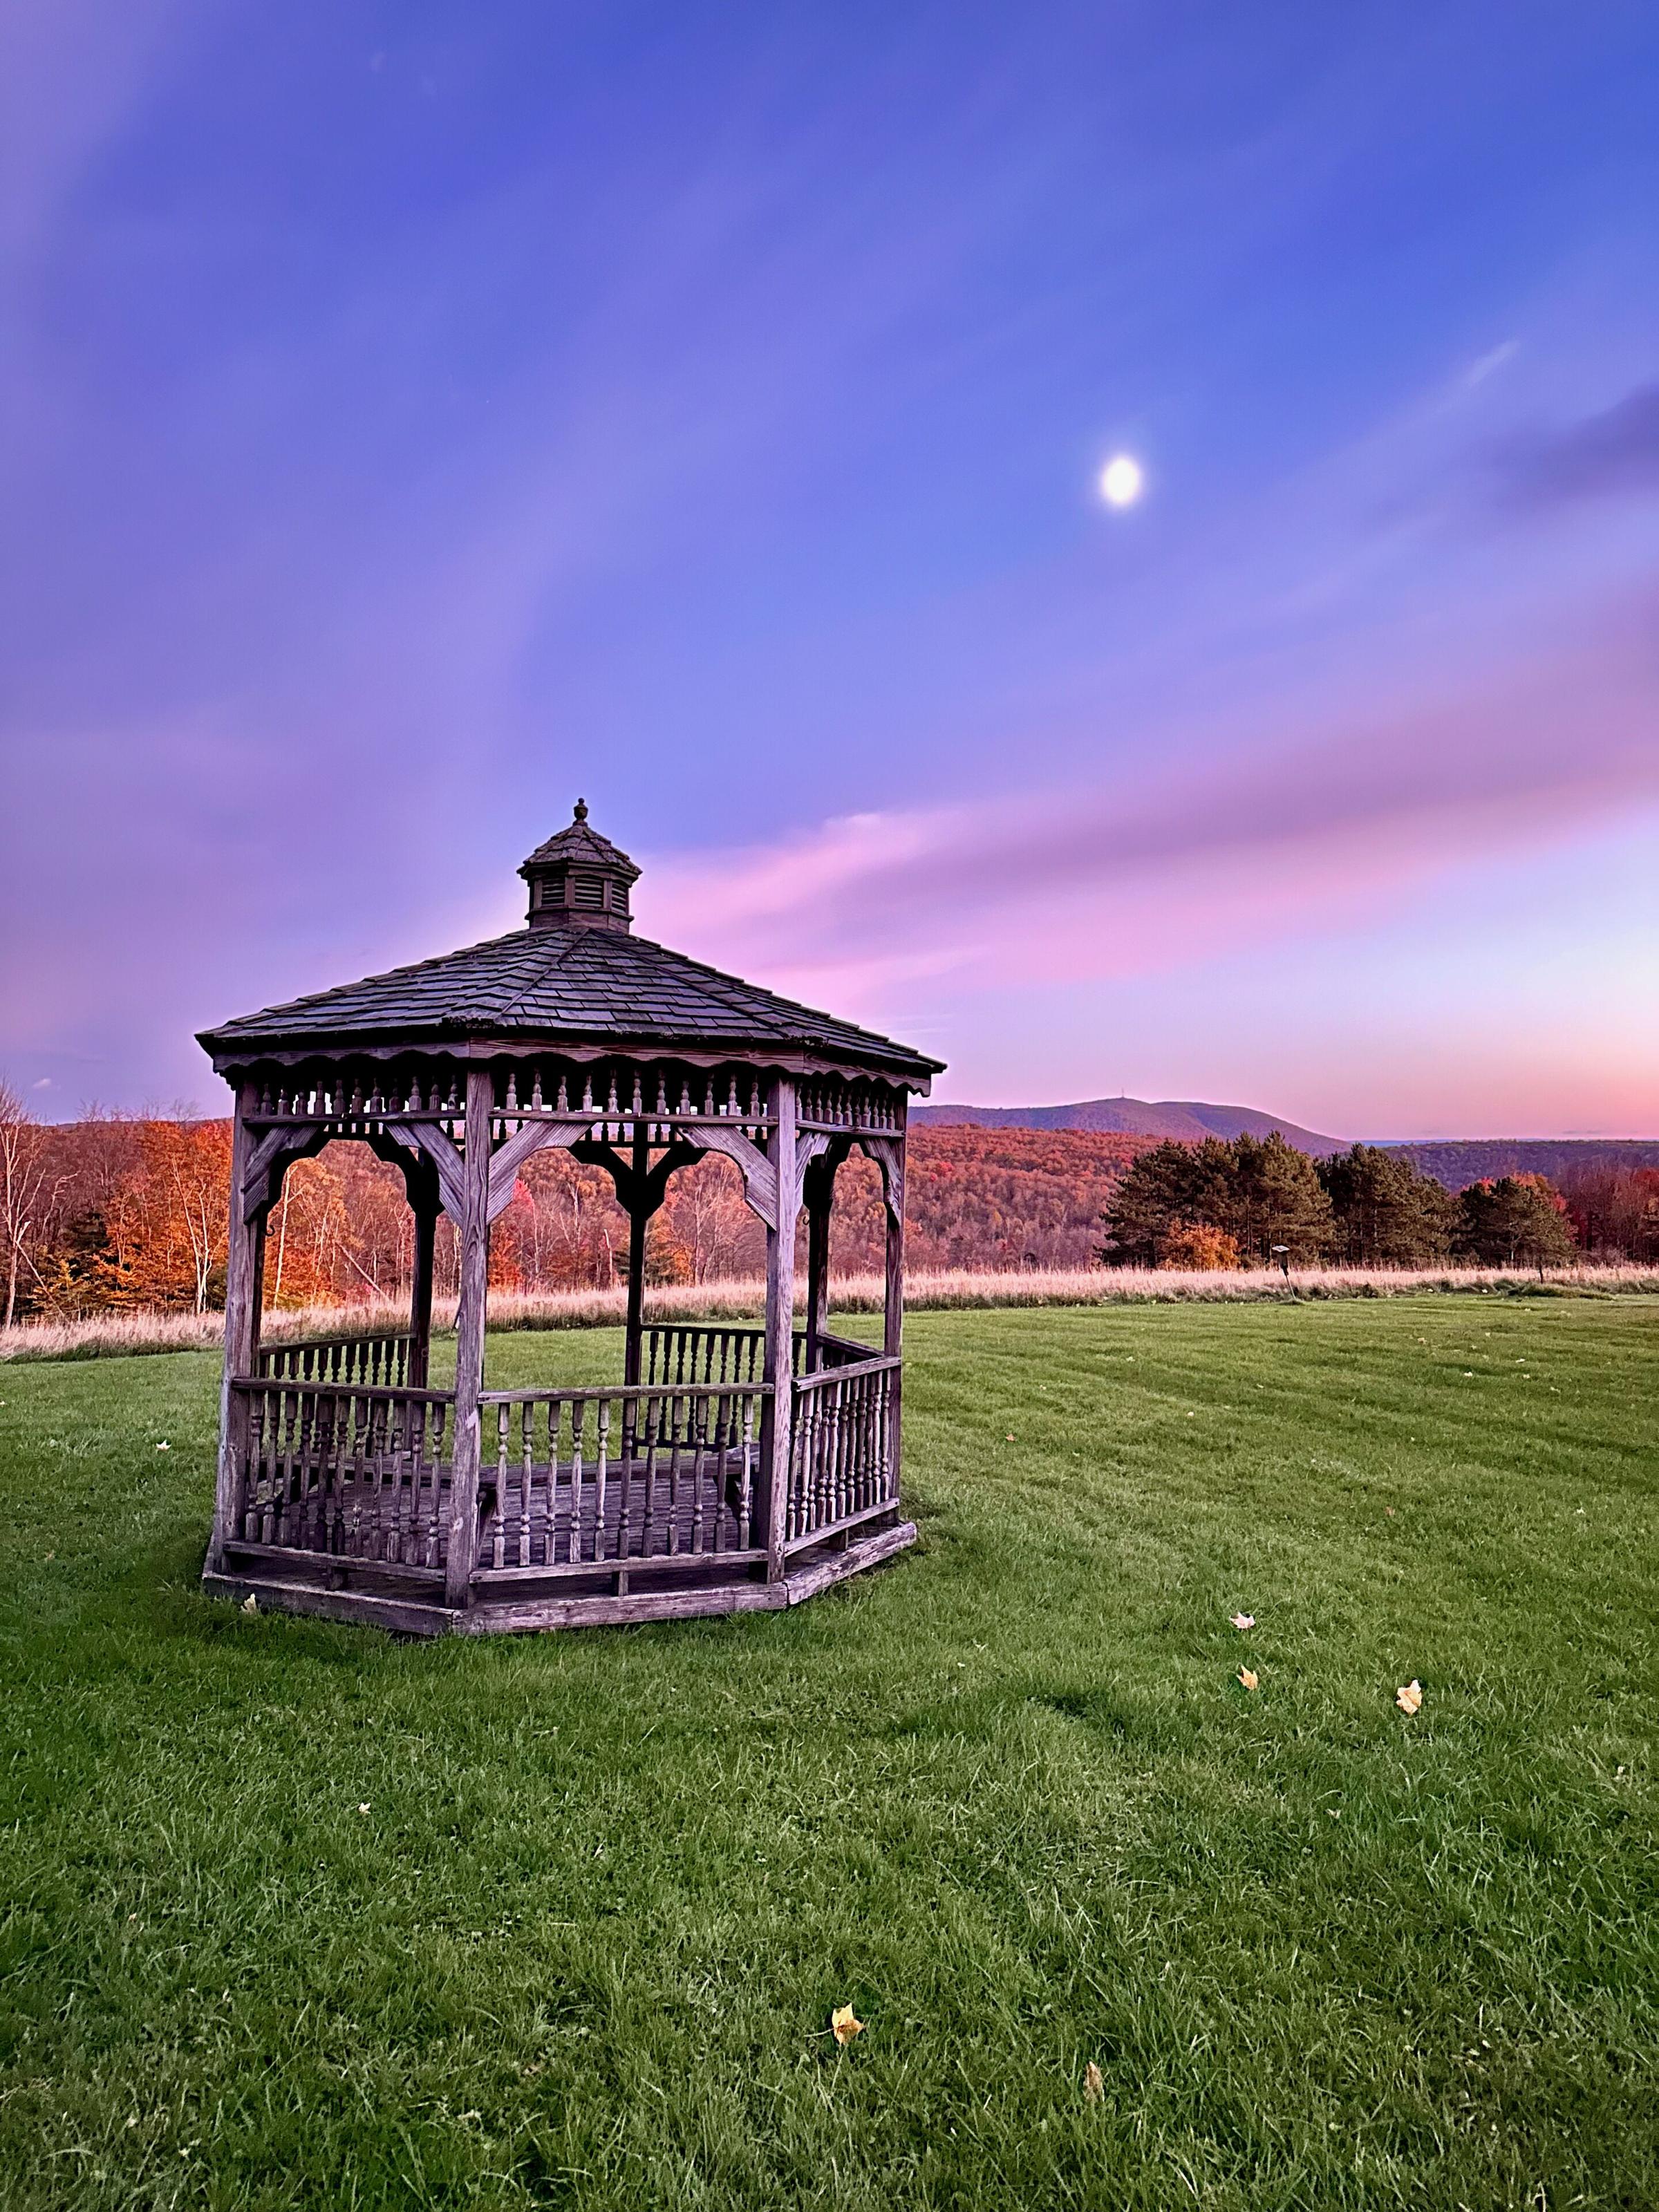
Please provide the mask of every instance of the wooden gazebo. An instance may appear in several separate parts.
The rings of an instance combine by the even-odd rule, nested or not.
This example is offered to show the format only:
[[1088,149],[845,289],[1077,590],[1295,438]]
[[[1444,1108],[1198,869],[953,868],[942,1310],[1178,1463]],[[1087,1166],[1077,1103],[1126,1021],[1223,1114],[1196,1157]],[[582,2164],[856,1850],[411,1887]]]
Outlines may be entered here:
[[[904,1148],[908,1093],[925,1091],[941,1063],[632,935],[633,862],[589,826],[580,801],[573,822],[526,860],[528,926],[503,938],[222,1024],[199,1040],[235,1091],[224,1376],[214,1526],[203,1580],[210,1593],[416,1632],[518,1631],[787,1606],[911,1543],[899,1492]],[[489,1389],[485,1370],[489,1239],[524,1162],[550,1145],[607,1170],[630,1225],[623,1377],[586,1389]],[[264,1226],[289,1166],[337,1139],[362,1140],[402,1170],[415,1221],[413,1291],[408,1332],[261,1344]],[[647,1324],[642,1311],[647,1224],[677,1169],[712,1151],[732,1159],[767,1237],[764,1327]],[[880,1168],[887,1218],[885,1316],[880,1353],[827,1328],[830,1213],[837,1167],[857,1147]],[[441,1212],[455,1224],[459,1270],[454,1388],[429,1387],[434,1236]],[[807,1221],[805,1328],[794,1327],[796,1239],[801,1211]]]

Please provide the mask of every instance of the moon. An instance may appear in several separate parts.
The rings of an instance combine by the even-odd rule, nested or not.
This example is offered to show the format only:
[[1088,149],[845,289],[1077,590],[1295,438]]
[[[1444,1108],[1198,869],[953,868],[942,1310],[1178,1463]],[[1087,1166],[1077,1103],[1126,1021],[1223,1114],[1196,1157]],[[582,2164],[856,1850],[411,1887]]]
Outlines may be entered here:
[[1129,454],[1121,453],[1111,458],[1102,470],[1099,479],[1099,493],[1108,505],[1119,509],[1129,507],[1138,501],[1144,489],[1144,472],[1140,463]]

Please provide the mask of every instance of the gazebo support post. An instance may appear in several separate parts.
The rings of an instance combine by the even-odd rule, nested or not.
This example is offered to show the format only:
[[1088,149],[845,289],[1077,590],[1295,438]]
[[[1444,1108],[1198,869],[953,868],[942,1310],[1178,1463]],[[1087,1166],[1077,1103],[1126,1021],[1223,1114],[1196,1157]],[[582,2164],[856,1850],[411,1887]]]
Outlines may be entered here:
[[632,1174],[626,1189],[629,1229],[624,1352],[624,1384],[636,1386],[641,1380],[643,1324],[643,1299],[647,1224],[656,1208],[651,1202],[647,1184],[649,1162],[648,1149],[644,1127],[636,1125],[632,1150]]
[[441,1203],[434,1179],[412,1200],[414,1221],[412,1253],[410,1336],[407,1380],[410,1388],[427,1389],[428,1382],[435,1234]]
[[775,1176],[775,1225],[769,1225],[767,1236],[767,1300],[763,1379],[771,1389],[763,1417],[758,1505],[763,1508],[760,1537],[767,1553],[769,1583],[784,1578],[789,1468],[793,1431],[793,1359],[794,1267],[798,1207],[796,1164],[796,1092],[792,1079],[780,1075],[772,1086],[768,1106],[772,1125],[768,1151]]
[[808,1169],[805,1179],[805,1200],[808,1219],[806,1303],[803,1367],[806,1373],[815,1373],[819,1367],[821,1340],[827,1329],[830,1213],[833,1201],[835,1168],[829,1161],[817,1161]]
[[901,1191],[887,1200],[883,1351],[884,1357],[899,1357],[902,1351],[903,1307],[903,1226]]
[[[904,1194],[902,1133],[896,1158],[883,1165],[884,1192],[887,1219],[883,1344],[883,1355],[898,1360],[902,1352],[904,1281],[903,1271]],[[901,1457],[902,1369],[900,1365],[892,1371],[887,1443],[890,1476],[896,1488]]]
[[246,1441],[246,1405],[232,1389],[233,1380],[252,1375],[257,1342],[262,1239],[257,1225],[246,1217],[244,1187],[253,1144],[247,1119],[258,1105],[255,1086],[246,1084],[239,1090],[233,1129],[225,1308],[225,1329],[219,1450],[216,1470],[214,1522],[207,1562],[209,1572],[221,1571],[225,1544],[233,1531],[240,1497]]
[[459,1254],[455,1390],[445,1601],[453,1611],[468,1607],[478,1547],[478,1506],[482,1440],[480,1402],[483,1377],[489,1237],[489,1205],[494,1085],[489,1067],[473,1066],[467,1074],[465,1148],[462,1166],[462,1212],[458,1225]]
[[248,1331],[248,1364],[246,1371],[251,1374],[257,1370],[262,1334],[268,1207],[260,1207],[252,1225],[252,1249],[251,1262],[250,1311]]

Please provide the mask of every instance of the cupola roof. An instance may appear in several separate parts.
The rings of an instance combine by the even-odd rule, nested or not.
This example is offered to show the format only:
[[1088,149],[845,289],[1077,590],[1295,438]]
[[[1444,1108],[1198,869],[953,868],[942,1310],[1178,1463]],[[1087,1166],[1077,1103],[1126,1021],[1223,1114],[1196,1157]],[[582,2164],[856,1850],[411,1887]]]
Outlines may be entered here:
[[523,862],[519,872],[529,886],[528,922],[532,928],[575,927],[626,931],[632,927],[629,891],[641,872],[635,863],[611,842],[590,827],[586,800],[576,799],[571,823],[544,842]]

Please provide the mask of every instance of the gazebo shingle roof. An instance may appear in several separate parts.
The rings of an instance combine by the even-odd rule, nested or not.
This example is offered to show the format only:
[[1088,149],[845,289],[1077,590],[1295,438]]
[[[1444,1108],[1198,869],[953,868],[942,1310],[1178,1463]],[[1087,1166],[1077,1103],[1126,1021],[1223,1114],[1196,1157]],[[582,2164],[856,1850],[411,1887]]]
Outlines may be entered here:
[[943,1064],[862,1027],[799,1004],[626,932],[571,926],[519,930],[485,943],[234,1019],[199,1033],[201,1044],[222,1060],[235,1060],[246,1048],[285,1048],[484,1036],[534,1040],[555,1048],[561,1039],[755,1052],[758,1048],[817,1052],[925,1082]]

